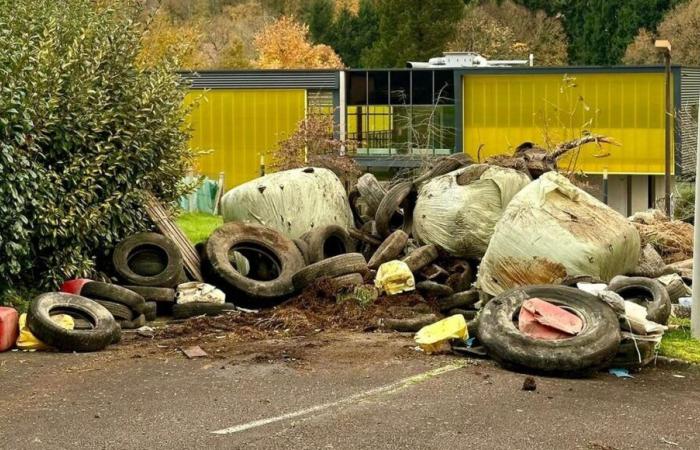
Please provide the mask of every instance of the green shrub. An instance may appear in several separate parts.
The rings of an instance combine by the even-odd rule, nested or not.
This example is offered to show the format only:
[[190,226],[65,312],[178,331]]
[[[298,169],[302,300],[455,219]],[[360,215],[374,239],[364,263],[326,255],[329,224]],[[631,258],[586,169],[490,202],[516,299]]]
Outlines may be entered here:
[[0,0],[0,296],[28,288],[50,289],[66,278],[87,275],[93,268],[96,255],[102,250],[110,248],[128,233],[148,227],[141,201],[143,190],[151,190],[164,201],[173,201],[181,195],[183,188],[180,181],[191,161],[183,104],[186,88],[167,62],[145,70],[135,64],[143,31],[133,19],[139,11],[120,2],[100,2],[92,0]]
[[678,182],[675,187],[674,204],[673,212],[674,218],[681,220],[692,221],[694,217],[695,188],[695,184],[686,182]]

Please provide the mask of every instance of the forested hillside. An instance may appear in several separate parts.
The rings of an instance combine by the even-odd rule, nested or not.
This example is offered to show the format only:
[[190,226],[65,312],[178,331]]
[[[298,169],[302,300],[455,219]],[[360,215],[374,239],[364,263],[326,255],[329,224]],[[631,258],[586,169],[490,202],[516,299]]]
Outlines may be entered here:
[[143,66],[172,55],[179,56],[181,67],[193,69],[244,68],[402,67],[407,60],[426,60],[445,51],[474,51],[494,59],[526,58],[532,52],[538,65],[611,65],[624,63],[656,63],[659,58],[653,48],[653,39],[660,36],[671,40],[674,47],[674,62],[697,65],[699,52],[695,37],[700,31],[700,0],[356,0],[144,0],[144,9],[141,20],[148,30],[140,59]]

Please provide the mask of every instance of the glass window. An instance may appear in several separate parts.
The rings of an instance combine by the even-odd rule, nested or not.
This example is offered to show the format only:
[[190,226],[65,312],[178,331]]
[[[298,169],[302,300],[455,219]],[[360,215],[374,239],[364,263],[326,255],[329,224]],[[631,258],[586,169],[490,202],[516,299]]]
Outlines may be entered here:
[[360,72],[350,72],[348,76],[347,91],[347,105],[366,105],[367,93],[366,72],[362,71]]
[[389,73],[386,71],[370,71],[368,74],[368,104],[373,105],[381,105],[389,103]]
[[454,104],[455,101],[454,96],[454,74],[452,70],[436,70],[434,73],[434,98],[436,103],[443,104]]
[[417,105],[431,105],[433,102],[433,70],[413,70],[412,91],[412,104]]
[[410,96],[410,72],[406,70],[396,71],[390,71],[391,104],[401,105],[406,104],[410,104],[411,101]]

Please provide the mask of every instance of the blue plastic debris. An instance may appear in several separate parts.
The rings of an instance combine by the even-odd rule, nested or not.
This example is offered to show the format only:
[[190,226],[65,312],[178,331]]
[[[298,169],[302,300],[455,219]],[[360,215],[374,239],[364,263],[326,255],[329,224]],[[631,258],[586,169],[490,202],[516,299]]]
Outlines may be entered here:
[[629,370],[624,368],[609,368],[609,373],[619,378],[634,378],[631,374],[630,376]]

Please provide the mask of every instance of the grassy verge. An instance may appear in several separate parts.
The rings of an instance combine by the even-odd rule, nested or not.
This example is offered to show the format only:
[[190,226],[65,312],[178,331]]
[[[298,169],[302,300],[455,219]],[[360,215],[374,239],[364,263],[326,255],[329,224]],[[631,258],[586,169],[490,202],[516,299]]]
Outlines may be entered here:
[[177,218],[176,223],[183,231],[191,241],[195,244],[205,241],[213,231],[223,223],[222,217],[203,213],[184,213]]
[[670,330],[665,333],[660,346],[659,354],[668,357],[680,359],[695,363],[700,363],[700,341],[692,338],[690,328],[690,319],[683,319],[671,318],[670,325],[675,325],[679,328]]

